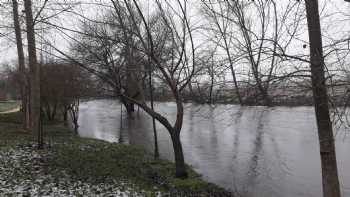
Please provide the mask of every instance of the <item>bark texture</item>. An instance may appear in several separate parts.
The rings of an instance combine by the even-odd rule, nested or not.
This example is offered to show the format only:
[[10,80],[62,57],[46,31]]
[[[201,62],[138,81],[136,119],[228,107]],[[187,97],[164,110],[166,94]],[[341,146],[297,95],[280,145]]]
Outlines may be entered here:
[[23,118],[23,127],[25,130],[30,128],[29,115],[29,111],[28,92],[28,88],[25,67],[25,60],[23,46],[22,40],[21,29],[19,19],[18,8],[18,4],[17,0],[12,0],[13,10],[13,17],[15,34],[16,38],[16,42],[18,57],[18,68],[19,74],[20,80],[19,78],[20,88],[21,100],[22,104]]
[[322,41],[318,5],[318,0],[305,0],[306,4],[307,19],[308,25],[310,48],[311,71],[312,79],[313,93],[319,140],[322,172],[323,196],[326,197],[341,197],[338,177],[336,155],[332,128],[332,124],[330,119],[329,110],[327,90],[325,81],[324,62],[322,47]]
[[173,144],[174,154],[176,169],[176,177],[181,178],[187,178],[187,173],[185,164],[183,151],[182,146],[180,139],[180,132],[173,132],[171,135],[172,142]]
[[37,138],[39,148],[43,148],[43,135],[40,122],[41,117],[40,88],[40,66],[37,61],[35,37],[34,23],[32,9],[32,0],[24,0],[25,12],[26,16],[25,20],[26,20],[27,35],[28,49],[28,56],[30,72],[31,92],[30,91],[31,97],[31,110],[32,122],[31,127],[33,132]]

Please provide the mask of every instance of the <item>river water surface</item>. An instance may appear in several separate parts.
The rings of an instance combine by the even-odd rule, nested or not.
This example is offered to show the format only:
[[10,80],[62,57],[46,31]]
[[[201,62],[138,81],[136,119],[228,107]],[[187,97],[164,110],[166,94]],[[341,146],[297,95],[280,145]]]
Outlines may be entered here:
[[[186,104],[183,129],[181,133],[181,138],[184,150],[185,160],[191,166],[207,180],[235,192],[242,194],[247,197],[320,197],[322,193],[321,186],[321,177],[320,160],[314,112],[313,107],[296,107],[292,108],[282,107],[269,108],[265,107],[244,107],[233,105],[220,105],[212,106],[206,105]],[[146,113],[141,110],[135,113],[133,119],[127,119],[124,110],[121,117],[120,103],[113,100],[93,100],[81,103],[79,115],[79,134],[84,137],[95,138],[113,142],[137,145],[143,147],[149,151],[153,151],[153,137],[152,122]],[[335,131],[338,165],[343,197],[350,196],[350,138],[345,130],[339,129]],[[160,155],[164,159],[173,160],[172,146],[166,129],[157,123]],[[156,103],[156,109],[174,121],[176,107],[174,103]]]

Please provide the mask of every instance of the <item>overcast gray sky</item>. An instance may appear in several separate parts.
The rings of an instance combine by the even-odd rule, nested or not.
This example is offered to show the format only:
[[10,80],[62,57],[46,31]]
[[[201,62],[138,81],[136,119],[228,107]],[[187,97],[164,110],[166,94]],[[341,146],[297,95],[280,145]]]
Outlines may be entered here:
[[[342,0],[320,0],[320,12],[321,12],[324,44],[328,44],[333,40],[343,37],[350,37],[350,3],[347,3]],[[0,48],[0,55],[1,59],[0,62],[9,62],[17,59],[15,45],[13,42],[14,34],[9,34],[9,36],[5,38],[4,37],[0,38],[1,47]],[[198,9],[201,7],[200,0],[190,0],[189,7],[192,25],[197,26],[205,24],[206,22]],[[78,28],[77,24],[78,24],[79,17],[73,15],[69,13],[59,15],[59,19],[55,19],[51,22],[70,28]],[[76,11],[85,16],[88,17],[94,16],[100,12],[103,8],[91,5],[83,5],[85,6],[75,8]],[[0,23],[8,26],[12,26],[11,7],[7,6],[7,8],[1,7],[0,12],[2,16]],[[53,41],[59,48],[64,50],[67,49],[67,44],[61,36],[53,34],[50,34],[46,39]],[[150,9],[152,12],[153,5],[152,4],[153,0],[141,0],[142,7],[146,9],[150,3]],[[1,34],[6,34],[13,30],[6,28],[0,28]],[[88,3],[93,2],[99,2],[102,0],[85,0],[80,2]],[[278,0],[277,3],[288,3],[288,0]],[[7,3],[7,0],[0,0],[1,4]],[[198,45],[204,43],[198,43],[204,38],[196,41]],[[307,41],[307,35],[304,35],[304,41]],[[40,1],[33,1],[40,5]],[[79,1],[70,0],[70,2],[77,2]],[[103,0],[101,1],[110,2],[107,0]],[[199,33],[203,34],[203,30]],[[169,1],[173,3],[174,1]]]

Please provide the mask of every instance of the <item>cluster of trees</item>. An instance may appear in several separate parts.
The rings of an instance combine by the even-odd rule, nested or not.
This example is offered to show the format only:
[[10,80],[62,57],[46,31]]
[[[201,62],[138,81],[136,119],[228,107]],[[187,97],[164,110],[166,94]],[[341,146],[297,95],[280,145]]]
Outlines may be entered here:
[[95,94],[95,87],[90,78],[89,74],[76,65],[67,63],[63,63],[51,62],[52,63],[41,64],[41,77],[40,81],[41,85],[41,108],[42,114],[47,120],[52,121],[56,119],[58,114],[62,116],[61,121],[62,119],[67,125],[69,116],[74,126],[74,129],[77,133],[78,125],[78,116],[80,99],[82,98],[94,96]]
[[[86,96],[89,89],[98,86],[100,90],[119,99],[131,117],[136,104],[153,118],[153,123],[155,142],[155,157],[158,157],[156,122],[160,123],[167,129],[173,144],[176,167],[176,176],[182,178],[187,176],[180,136],[184,112],[184,97],[193,101],[214,103],[220,88],[226,88],[233,101],[243,105],[251,104],[269,106],[273,104],[274,91],[285,84],[299,84],[307,82],[308,89],[312,91],[319,135],[324,192],[324,196],[336,197],[340,195],[332,127],[329,105],[328,87],[341,86],[347,88],[348,84],[349,70],[344,65],[348,62],[349,46],[349,36],[341,35],[323,46],[322,42],[318,0],[292,1],[283,2],[271,0],[196,1],[197,9],[189,2],[185,0],[165,1],[155,0],[146,4],[136,0],[119,0],[83,2],[77,1],[39,1],[32,4],[32,0],[23,0],[24,15],[18,13],[18,0],[12,0],[13,26],[18,55],[18,69],[25,128],[29,128],[38,135],[39,147],[43,145],[42,132],[40,125],[41,114],[50,119],[54,119],[59,107],[65,119],[69,110],[72,114],[74,124],[77,120],[79,98]],[[176,119],[172,121],[155,110],[153,102],[155,92],[159,98],[162,92],[176,102]],[[41,52],[61,60],[52,62],[37,62],[37,38],[51,50],[40,48]],[[49,39],[35,28],[39,23],[43,29],[59,36],[60,45]],[[23,43],[21,17],[25,17],[26,47]],[[84,15],[83,10],[88,10],[92,7],[99,12]],[[79,18],[71,26],[66,20],[72,16]],[[204,20],[200,25],[195,25],[195,20]],[[25,61],[25,46],[27,50],[28,62]],[[302,41],[306,35],[310,35],[308,41]],[[193,17],[195,11],[200,12],[195,16],[201,19]]]
[[[33,132],[38,142],[38,147],[43,148],[44,144],[42,124],[42,119],[46,117],[49,121],[55,119],[57,114],[62,115],[62,119],[67,122],[70,113],[76,131],[78,126],[77,118],[78,114],[79,99],[88,94],[92,87],[91,81],[89,75],[78,66],[71,62],[67,61],[61,61],[55,60],[51,56],[49,61],[44,61],[43,54],[43,43],[41,43],[41,60],[37,58],[38,51],[36,38],[38,33],[37,26],[43,16],[43,10],[49,1],[45,0],[38,10],[33,14],[33,7],[36,8],[31,1],[21,1],[13,0],[0,4],[6,10],[12,7],[12,26],[5,28],[11,28],[14,32],[14,38],[10,39],[17,45],[17,69],[9,68],[8,76],[12,76],[13,80],[17,85],[22,104],[21,106],[23,114],[23,128]],[[27,44],[24,43],[23,38],[25,32]]]

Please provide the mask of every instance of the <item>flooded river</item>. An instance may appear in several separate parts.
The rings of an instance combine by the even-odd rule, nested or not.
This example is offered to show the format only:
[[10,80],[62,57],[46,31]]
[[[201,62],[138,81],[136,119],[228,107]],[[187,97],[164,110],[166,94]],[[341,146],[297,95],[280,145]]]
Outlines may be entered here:
[[[185,110],[184,123],[181,136],[186,162],[190,165],[207,180],[235,192],[240,193],[247,197],[321,197],[321,177],[320,160],[314,112],[313,107],[276,107],[272,108],[262,107],[244,107],[233,105],[221,105],[211,106],[207,105],[185,104]],[[113,100],[94,100],[81,103],[79,115],[79,134],[84,137],[95,138],[113,142],[137,145],[153,152],[153,137],[152,122],[146,113],[141,110],[135,113],[133,119],[127,119],[125,111],[121,117],[120,103]],[[350,138],[345,130],[335,130],[338,165],[342,188],[343,196],[350,196]],[[172,146],[166,129],[157,123],[160,155],[164,159],[173,160]],[[156,103],[156,110],[173,120],[176,112],[175,103]]]

